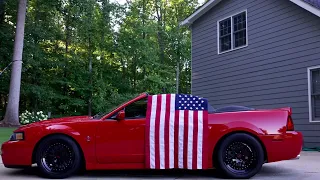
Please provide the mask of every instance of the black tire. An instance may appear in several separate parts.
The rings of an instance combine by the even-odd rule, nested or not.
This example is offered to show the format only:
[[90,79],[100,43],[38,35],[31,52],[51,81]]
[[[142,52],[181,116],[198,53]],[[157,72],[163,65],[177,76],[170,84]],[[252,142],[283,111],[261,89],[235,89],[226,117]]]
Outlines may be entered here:
[[40,171],[40,175],[46,178],[55,179],[63,179],[69,177],[78,172],[82,164],[82,157],[81,152],[76,143],[70,138],[66,136],[62,135],[55,135],[47,138],[42,141],[39,146],[36,153],[36,162],[38,167]]
[[259,141],[252,136],[248,134],[244,133],[237,133],[229,136],[221,142],[220,146],[218,147],[215,159],[215,164],[217,169],[222,172],[222,174],[228,178],[237,179],[247,179],[252,177],[258,173],[261,169],[261,168],[264,163],[264,151]]

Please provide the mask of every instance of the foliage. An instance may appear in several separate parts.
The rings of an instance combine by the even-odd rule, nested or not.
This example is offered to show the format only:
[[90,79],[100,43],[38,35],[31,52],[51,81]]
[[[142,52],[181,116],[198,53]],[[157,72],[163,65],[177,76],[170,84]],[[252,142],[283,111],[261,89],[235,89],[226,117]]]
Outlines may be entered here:
[[42,111],[36,112],[30,112],[26,110],[26,111],[22,113],[19,117],[20,118],[20,122],[23,126],[24,125],[40,121],[47,120],[48,120],[48,115],[45,115]]
[[[37,113],[40,109],[46,112],[51,112],[53,117],[93,114],[100,112],[106,112],[114,106],[119,104],[127,99],[143,92],[156,93],[175,93],[177,89],[176,84],[178,76],[179,93],[190,93],[191,36],[188,28],[178,26],[180,22],[194,11],[198,6],[198,0],[183,1],[179,0],[135,0],[122,4],[108,0],[57,0],[53,1],[41,0],[29,0],[27,13],[25,35],[20,103],[20,111],[30,110]],[[0,14],[0,71],[11,62],[17,10],[17,1],[5,1],[2,15]],[[4,114],[7,101],[10,79],[10,69],[0,77],[0,120]],[[177,74],[177,65],[179,70]]]

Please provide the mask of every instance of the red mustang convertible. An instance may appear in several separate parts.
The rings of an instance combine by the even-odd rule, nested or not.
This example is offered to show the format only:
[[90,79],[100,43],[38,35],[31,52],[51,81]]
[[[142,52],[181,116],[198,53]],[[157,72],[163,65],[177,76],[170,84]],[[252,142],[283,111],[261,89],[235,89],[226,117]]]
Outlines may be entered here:
[[8,168],[24,168],[36,164],[43,176],[50,178],[66,178],[81,170],[138,169],[217,169],[230,178],[250,178],[259,172],[263,164],[285,160],[299,159],[303,141],[302,134],[294,130],[291,108],[285,108],[261,110],[240,106],[229,106],[218,109],[214,109],[205,98],[190,95],[178,94],[168,94],[150,95],[145,93],[119,106],[110,112],[93,116],[69,117],[38,122],[23,126],[14,131],[9,140],[2,144],[1,153],[4,166]]

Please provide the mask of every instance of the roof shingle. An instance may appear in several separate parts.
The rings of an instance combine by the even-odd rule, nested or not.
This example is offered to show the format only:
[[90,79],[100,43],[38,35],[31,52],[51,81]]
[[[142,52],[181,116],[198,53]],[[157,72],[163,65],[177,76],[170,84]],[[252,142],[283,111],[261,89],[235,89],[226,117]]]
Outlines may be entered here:
[[320,9],[320,0],[302,0],[317,8]]

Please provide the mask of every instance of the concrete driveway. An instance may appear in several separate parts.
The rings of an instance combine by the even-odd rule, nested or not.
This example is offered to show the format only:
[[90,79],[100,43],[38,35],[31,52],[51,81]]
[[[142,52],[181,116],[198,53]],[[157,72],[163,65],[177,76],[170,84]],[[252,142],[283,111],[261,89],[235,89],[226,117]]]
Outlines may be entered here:
[[[320,180],[320,152],[302,152],[301,157],[299,160],[286,161],[274,163],[267,164],[263,166],[261,172],[251,179],[278,180],[283,180],[287,179],[294,180],[300,180],[304,179],[313,180]],[[198,171],[194,172],[182,171],[110,171],[88,172],[84,174],[72,177],[69,179],[138,179],[195,179],[220,179],[218,173],[212,170],[210,171]],[[0,168],[0,179],[13,179],[17,180],[21,179],[42,179],[37,176],[37,168],[31,168],[27,170],[17,170],[4,168],[4,167],[1,161]]]

